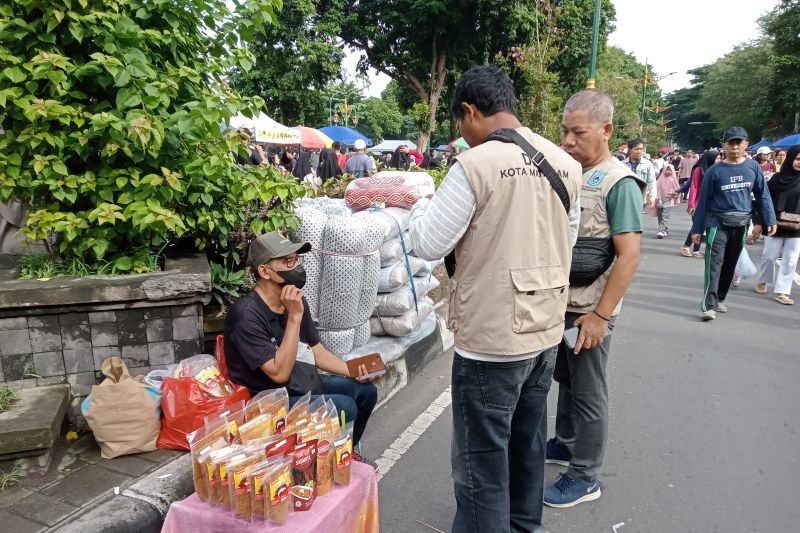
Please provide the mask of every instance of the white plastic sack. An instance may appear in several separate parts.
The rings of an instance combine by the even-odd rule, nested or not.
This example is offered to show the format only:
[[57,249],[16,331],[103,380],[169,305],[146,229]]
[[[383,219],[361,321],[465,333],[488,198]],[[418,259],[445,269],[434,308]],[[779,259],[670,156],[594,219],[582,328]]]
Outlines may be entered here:
[[384,241],[392,239],[397,237],[400,230],[407,231],[409,227],[410,210],[394,207],[380,209],[370,209],[354,213],[353,217],[364,217],[372,220],[381,227],[384,234]]
[[368,320],[365,323],[355,328],[354,335],[353,348],[357,348],[362,346],[368,343],[371,337],[371,326]]
[[[388,267],[382,268],[380,272],[380,279],[378,287],[378,293],[389,293],[398,289],[408,282],[409,278],[407,267],[405,260],[402,260],[397,263]],[[416,257],[410,256],[408,258],[411,270],[413,276],[422,268],[424,261]]]
[[425,298],[419,301],[418,312],[414,310],[409,311],[398,317],[372,317],[370,320],[372,334],[378,336],[385,336],[402,337],[411,333],[427,315],[433,312],[433,302],[429,298]]
[[747,249],[743,248],[736,265],[735,271],[738,276],[745,280],[753,276],[758,272],[757,268],[752,261],[749,256]]
[[345,330],[319,330],[320,339],[323,346],[335,355],[342,356],[352,351],[354,347],[355,329],[347,329]]
[[409,233],[404,231],[404,240],[402,243],[399,236],[384,242],[380,249],[381,267],[391,266],[404,258],[404,251],[403,244],[405,244],[405,252],[411,254],[412,250]]
[[[414,296],[409,283],[391,293],[379,294],[377,300],[377,305],[373,316],[396,317],[415,309],[414,302]],[[425,277],[415,277],[414,280],[418,299],[425,297],[428,293],[441,285],[434,276]]]
[[312,246],[312,251],[305,254],[303,258],[303,265],[307,274],[307,280],[303,292],[309,304],[313,320],[317,320],[319,304],[319,286],[322,273],[323,263],[323,256],[318,250],[323,247],[324,234],[328,216],[321,210],[310,203],[306,203],[296,209],[296,213],[301,220],[300,224],[293,233],[293,239],[297,242],[309,242]]
[[420,276],[425,275],[431,275],[434,270],[444,263],[444,259],[440,259],[433,261],[426,261],[423,267],[419,271],[416,275]]

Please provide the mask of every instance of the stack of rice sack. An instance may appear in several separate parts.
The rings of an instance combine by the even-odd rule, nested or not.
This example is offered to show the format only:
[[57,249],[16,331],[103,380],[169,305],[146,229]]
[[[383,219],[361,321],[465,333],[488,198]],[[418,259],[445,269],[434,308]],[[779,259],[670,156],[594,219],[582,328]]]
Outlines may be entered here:
[[380,273],[380,259],[379,250],[384,239],[384,228],[371,218],[353,216],[350,210],[341,200],[322,198],[301,202],[296,211],[302,222],[294,233],[295,239],[311,243],[314,250],[304,257],[304,264],[307,274],[307,282],[304,292],[313,317],[317,322],[322,343],[334,354],[343,355],[368,342],[370,338],[370,316],[374,310]]
[[[380,249],[381,269],[376,308],[370,321],[373,335],[386,335],[400,337],[410,334],[433,309],[433,302],[425,296],[440,284],[431,273],[442,261],[429,262],[414,256],[408,233],[409,209],[418,199],[434,192],[433,180],[428,174],[417,172],[381,172],[373,177],[354,180],[347,189],[345,197],[348,206],[355,210],[371,208],[355,215],[376,219],[384,229],[384,241]],[[375,204],[386,207],[382,209]]]

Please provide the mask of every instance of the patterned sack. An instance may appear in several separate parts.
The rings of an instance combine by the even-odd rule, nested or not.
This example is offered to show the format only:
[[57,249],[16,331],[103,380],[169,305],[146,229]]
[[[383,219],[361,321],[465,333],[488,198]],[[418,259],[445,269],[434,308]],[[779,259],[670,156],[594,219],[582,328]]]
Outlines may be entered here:
[[354,347],[355,329],[337,330],[324,330],[320,329],[319,334],[322,345],[332,353],[341,356],[346,354],[353,350]]
[[325,213],[311,204],[307,204],[296,209],[296,213],[302,222],[294,232],[292,236],[295,242],[309,242],[312,246],[312,251],[304,255],[303,264],[307,274],[307,280],[303,292],[308,302],[313,320],[317,320],[319,293],[319,286],[323,265],[323,256],[319,251],[323,245],[324,232],[328,217]]
[[419,301],[418,312],[414,310],[409,311],[398,317],[372,317],[370,320],[372,335],[379,336],[385,336],[402,337],[410,334],[419,324],[426,317],[433,312],[433,302],[427,297]]
[[381,172],[372,177],[354,179],[348,186],[345,192],[345,201],[348,207],[356,211],[367,209],[371,204],[382,204],[388,207],[395,207],[410,208],[421,198],[429,194],[433,194],[435,190],[432,178],[428,174],[417,172]]

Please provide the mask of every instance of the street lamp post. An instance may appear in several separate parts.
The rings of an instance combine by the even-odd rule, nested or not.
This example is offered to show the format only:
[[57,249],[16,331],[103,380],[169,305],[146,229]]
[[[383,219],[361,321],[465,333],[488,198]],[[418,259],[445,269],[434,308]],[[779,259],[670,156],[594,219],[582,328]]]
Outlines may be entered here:
[[648,75],[648,61],[646,57],[644,68],[643,86],[642,93],[641,113],[640,118],[640,130],[642,129],[644,121],[645,109],[646,94]]
[[591,45],[591,53],[589,71],[589,76],[587,82],[587,89],[594,89],[595,87],[596,68],[597,60],[597,52],[599,36],[599,29],[601,9],[601,0],[595,0],[594,5],[593,31]]

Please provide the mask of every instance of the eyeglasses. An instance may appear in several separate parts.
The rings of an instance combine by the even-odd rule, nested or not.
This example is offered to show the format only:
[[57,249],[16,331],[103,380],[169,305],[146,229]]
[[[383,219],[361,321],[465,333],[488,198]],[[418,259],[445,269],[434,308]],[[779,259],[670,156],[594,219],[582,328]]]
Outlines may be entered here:
[[277,258],[273,261],[280,261],[287,269],[291,269],[298,265],[301,265],[303,262],[302,256],[298,255],[294,256],[290,256],[282,258]]

